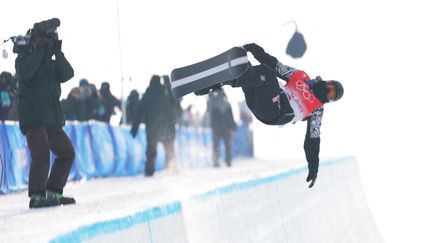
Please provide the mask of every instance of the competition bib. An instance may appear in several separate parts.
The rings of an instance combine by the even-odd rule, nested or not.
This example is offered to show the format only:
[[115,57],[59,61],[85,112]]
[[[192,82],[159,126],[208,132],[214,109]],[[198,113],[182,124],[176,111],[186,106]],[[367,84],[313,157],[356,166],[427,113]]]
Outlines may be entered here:
[[283,88],[288,98],[290,104],[294,112],[295,118],[290,122],[300,121],[307,117],[311,115],[313,111],[322,106],[323,106],[323,103],[317,99],[313,93],[309,88],[309,86],[306,82],[306,80],[310,80],[309,76],[304,72],[299,70],[292,74],[288,81]]

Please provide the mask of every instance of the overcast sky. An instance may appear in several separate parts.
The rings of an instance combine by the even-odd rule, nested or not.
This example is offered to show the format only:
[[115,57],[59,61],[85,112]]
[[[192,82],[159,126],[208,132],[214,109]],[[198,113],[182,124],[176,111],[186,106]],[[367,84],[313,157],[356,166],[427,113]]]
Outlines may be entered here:
[[[210,1],[119,1],[57,1],[41,0],[37,1],[8,0],[2,1],[0,19],[0,38],[5,39],[12,35],[23,34],[36,22],[58,16],[61,20],[59,32],[65,54],[75,69],[75,77],[63,87],[63,97],[84,77],[99,87],[102,81],[110,81],[114,94],[121,96],[121,77],[124,81],[125,96],[133,88],[144,91],[152,74],[169,74],[172,69],[194,63],[218,54],[234,46],[255,42],[284,63],[306,71],[312,77],[319,75],[324,79],[334,79],[342,81],[345,87],[345,96],[341,101],[326,106],[322,127],[321,154],[323,158],[351,155],[357,156],[366,192],[373,214],[386,242],[432,242],[430,231],[432,209],[430,173],[432,160],[429,152],[432,146],[430,124],[430,93],[431,87],[430,62],[432,37],[430,27],[432,20],[426,1],[378,1],[374,0],[356,1],[319,0],[305,1],[230,1],[226,0]],[[255,143],[257,156],[261,158],[303,158],[303,142],[306,125],[301,123],[279,127],[267,127],[254,120]],[[294,25],[280,26],[293,19],[297,22],[299,31],[304,34],[309,49],[303,58],[294,60],[284,54],[286,45],[294,30]],[[9,59],[0,59],[0,69],[14,72],[11,42],[0,47],[9,51]],[[241,90],[227,88],[231,101],[242,100]],[[203,102],[203,98],[196,98],[191,95],[184,98],[186,102]]]

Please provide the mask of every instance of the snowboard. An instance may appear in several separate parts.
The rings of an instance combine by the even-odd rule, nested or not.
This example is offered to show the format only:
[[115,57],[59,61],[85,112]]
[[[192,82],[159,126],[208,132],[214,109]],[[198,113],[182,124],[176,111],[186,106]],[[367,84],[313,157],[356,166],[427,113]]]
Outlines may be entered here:
[[171,89],[175,98],[179,98],[192,92],[198,92],[205,89],[219,84],[223,84],[238,78],[246,72],[250,66],[250,64],[248,60],[246,51],[240,47],[234,47],[218,55],[203,61],[184,67],[174,69],[171,73]]

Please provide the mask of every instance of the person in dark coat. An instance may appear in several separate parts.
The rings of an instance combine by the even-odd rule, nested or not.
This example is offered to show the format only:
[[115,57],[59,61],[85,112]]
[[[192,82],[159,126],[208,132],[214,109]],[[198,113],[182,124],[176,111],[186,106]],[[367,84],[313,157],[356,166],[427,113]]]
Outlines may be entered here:
[[207,105],[207,112],[209,112],[210,120],[210,126],[212,130],[213,144],[213,153],[212,157],[214,166],[219,167],[220,143],[221,139],[223,141],[225,148],[225,161],[227,166],[231,166],[232,162],[232,135],[236,128],[236,125],[233,118],[233,115],[231,106],[227,99],[226,95],[222,88],[211,91],[209,95],[209,99]]
[[102,102],[104,106],[105,112],[101,117],[101,121],[108,123],[110,123],[111,116],[115,114],[115,112],[114,108],[117,107],[121,110],[121,101],[115,97],[113,95],[110,90],[110,86],[108,82],[103,82],[101,85],[100,91],[100,95]]
[[[82,78],[79,82],[79,88],[78,86],[80,97],[79,96],[79,101],[77,104],[78,106],[76,110],[77,112],[77,120],[80,121],[88,121],[93,118],[92,117],[91,107],[89,107],[89,100],[91,100],[92,92],[92,88],[88,80],[84,78]],[[94,89],[96,88],[95,86]]]
[[132,123],[131,133],[134,138],[137,134],[139,125],[142,121],[146,124],[147,148],[146,152],[147,158],[145,169],[145,176],[153,176],[155,169],[155,160],[157,153],[157,143],[161,141],[164,146],[166,157],[166,164],[167,168],[175,169],[174,152],[174,147],[176,116],[174,107],[178,104],[170,92],[168,92],[165,86],[161,84],[160,76],[154,75],[151,79],[149,86],[142,97],[139,105],[137,114]]
[[0,75],[0,121],[10,120],[10,113],[14,106],[15,101],[15,97],[12,91],[13,77],[11,73],[7,72],[2,72]]
[[[19,83],[19,94],[18,113],[20,130],[25,134],[31,157],[28,192],[30,199],[29,207],[34,208],[54,206],[76,203],[73,198],[63,196],[63,189],[67,181],[71,166],[75,156],[74,148],[70,140],[62,128],[66,122],[59,100],[61,92],[60,84],[70,80],[74,75],[74,70],[65,57],[61,49],[62,42],[54,32],[46,30],[47,26],[47,21],[35,24],[31,32],[35,38],[30,47],[20,50],[15,61],[16,77]],[[54,164],[50,172],[50,152],[53,152],[56,157]],[[57,27],[60,22],[57,18],[58,23]]]
[[105,122],[105,117],[106,111],[105,106],[103,103],[101,96],[99,92],[94,84],[89,84],[89,87],[90,91],[89,95],[90,96],[85,99],[86,108],[88,120],[95,120]]
[[183,110],[181,106],[181,99],[176,99],[173,95],[171,89],[171,83],[169,77],[166,75],[164,75],[163,78],[164,94],[168,96],[169,96],[171,111],[167,114],[171,115],[170,120],[175,121],[175,123],[180,123],[183,115]]
[[16,76],[12,76],[12,80],[10,84],[9,88],[12,104],[12,106],[9,111],[9,114],[7,119],[13,121],[18,121],[18,114],[17,110],[18,102],[18,94],[19,86],[18,82],[15,77]]
[[[126,124],[132,124],[132,122],[135,118],[136,114],[137,115],[139,103],[140,102],[139,98],[139,94],[137,90],[132,90],[129,95],[126,102]],[[121,122],[122,124],[123,122],[123,117]]]
[[62,110],[63,110],[65,115],[65,119],[69,121],[75,121],[79,120],[79,114],[80,114],[79,110],[81,106],[80,94],[80,90],[78,87],[74,87],[69,93],[67,98],[62,100],[61,103]]

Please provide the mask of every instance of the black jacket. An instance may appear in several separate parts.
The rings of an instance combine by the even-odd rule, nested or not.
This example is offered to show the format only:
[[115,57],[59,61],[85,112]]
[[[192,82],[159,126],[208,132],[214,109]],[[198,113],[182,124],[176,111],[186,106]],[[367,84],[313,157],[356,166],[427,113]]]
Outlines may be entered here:
[[74,70],[61,51],[59,49],[55,54],[55,61],[48,53],[48,47],[44,46],[35,47],[32,53],[23,52],[19,53],[15,61],[16,73],[16,77],[19,83],[19,90],[18,113],[20,128],[24,132],[26,128],[39,126],[54,127],[62,127],[65,122],[64,115],[59,100],[61,93],[61,89],[60,84],[69,80],[74,76]]
[[131,92],[127,99],[126,104],[126,118],[127,124],[132,124],[137,114],[140,101],[139,98],[139,93],[135,90]]
[[113,114],[114,116],[115,112],[114,108],[117,107],[120,109],[122,108],[121,105],[121,101],[112,95],[112,94],[109,89],[104,88],[100,90],[101,98],[105,111],[105,112],[102,117],[101,120],[107,123],[109,123],[112,116]]
[[12,93],[9,88],[9,84],[7,84],[0,76],[0,119],[1,121],[8,120],[9,118],[9,113],[13,105],[14,99]]
[[160,83],[160,76],[153,76],[147,89],[141,98],[136,115],[132,123],[132,130],[136,130],[142,121],[146,124],[147,137],[160,137],[162,136],[169,139],[175,139],[175,125],[177,121],[177,113],[178,109],[181,109],[177,100],[172,95],[170,90],[165,86]]
[[210,124],[212,131],[221,134],[234,131],[236,129],[236,125],[233,118],[233,115],[231,106],[227,100],[225,94],[222,92],[218,92],[214,93],[210,93],[208,102],[207,106],[207,110],[210,116]]

